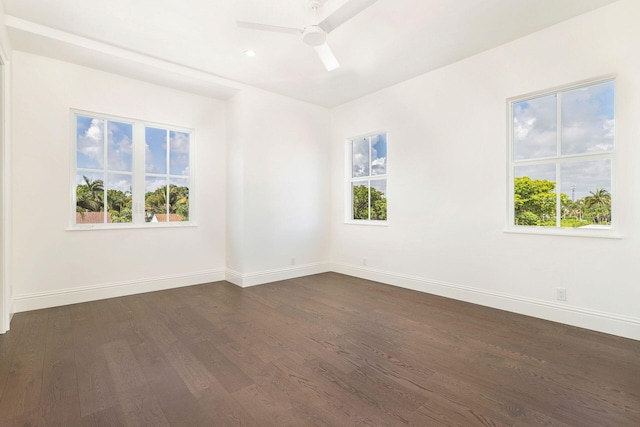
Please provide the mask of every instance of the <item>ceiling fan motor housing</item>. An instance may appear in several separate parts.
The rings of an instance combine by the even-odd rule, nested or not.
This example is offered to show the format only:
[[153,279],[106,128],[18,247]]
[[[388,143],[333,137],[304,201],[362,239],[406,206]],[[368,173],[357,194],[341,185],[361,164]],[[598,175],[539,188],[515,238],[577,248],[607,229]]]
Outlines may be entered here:
[[316,25],[312,25],[304,29],[303,36],[303,40],[305,44],[312,46],[319,46],[325,43],[327,35],[320,27]]

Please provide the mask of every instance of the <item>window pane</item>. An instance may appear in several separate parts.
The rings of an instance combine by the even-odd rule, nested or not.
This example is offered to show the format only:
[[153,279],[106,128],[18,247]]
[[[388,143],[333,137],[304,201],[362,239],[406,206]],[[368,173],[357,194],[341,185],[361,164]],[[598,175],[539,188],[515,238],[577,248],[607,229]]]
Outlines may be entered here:
[[189,180],[180,178],[171,178],[169,195],[170,199],[170,213],[168,221],[189,221]]
[[606,160],[587,161],[566,163],[561,165],[561,191],[562,215],[561,226],[565,227],[602,226],[609,226],[611,222],[611,160]]
[[[102,173],[88,172],[76,172],[76,224],[101,223],[105,223],[104,204],[104,177]],[[107,218],[107,222],[110,222],[110,218]]]
[[353,217],[354,220],[369,220],[369,191],[368,182],[357,182],[352,184],[352,195]]
[[352,161],[352,177],[358,177],[369,176],[370,174],[369,141],[368,138],[361,138],[353,141]]
[[[162,219],[165,223],[167,219],[167,194],[167,177],[159,177],[147,176],[145,180],[145,222],[160,222]],[[158,218],[157,215],[164,215]]]
[[371,137],[371,158],[371,175],[382,175],[386,174],[387,162],[387,147],[386,134],[382,134]]
[[371,183],[370,193],[371,215],[371,220],[387,220],[387,203],[386,192],[387,183],[386,179],[382,180],[372,180]]
[[548,165],[537,165],[518,167],[514,168],[515,173],[514,192],[514,213],[515,225],[540,226],[556,226],[556,187],[555,165],[552,164]]
[[159,129],[147,127],[145,129],[145,140],[146,144],[145,151],[145,171],[148,173],[167,173],[167,138],[167,131],[163,129]]
[[513,106],[513,129],[514,159],[517,160],[549,157],[557,155],[557,106],[556,95],[554,94],[516,103]]
[[128,223],[132,222],[132,195],[131,191],[132,181],[132,176],[129,174],[110,173],[107,179],[107,209],[111,222],[116,223]]
[[121,123],[110,121],[108,123],[108,170],[132,172],[132,133],[133,125],[126,123]]
[[577,154],[597,152],[612,150],[614,142],[614,81],[610,81],[569,91],[562,94],[562,154]]
[[77,141],[76,150],[76,164],[77,168],[94,169],[102,169],[104,164],[104,131],[105,121],[101,119],[90,118],[90,117],[77,116],[76,123],[76,137]]
[[173,175],[189,175],[189,134],[181,132],[170,131],[170,168],[169,173]]

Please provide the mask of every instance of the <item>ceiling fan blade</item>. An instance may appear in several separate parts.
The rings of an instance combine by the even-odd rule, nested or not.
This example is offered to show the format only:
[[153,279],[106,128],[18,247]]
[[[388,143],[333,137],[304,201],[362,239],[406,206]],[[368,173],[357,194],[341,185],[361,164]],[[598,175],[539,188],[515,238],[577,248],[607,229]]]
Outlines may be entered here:
[[332,71],[340,67],[340,65],[337,60],[335,56],[330,48],[327,43],[314,47],[324,65],[328,71]]
[[332,31],[376,2],[378,0],[347,0],[346,3],[317,25],[328,33]]
[[298,34],[296,35],[302,34],[303,30],[294,28],[262,24],[242,21],[236,21],[238,27],[241,28],[253,29],[258,30],[276,32],[286,33],[293,34]]

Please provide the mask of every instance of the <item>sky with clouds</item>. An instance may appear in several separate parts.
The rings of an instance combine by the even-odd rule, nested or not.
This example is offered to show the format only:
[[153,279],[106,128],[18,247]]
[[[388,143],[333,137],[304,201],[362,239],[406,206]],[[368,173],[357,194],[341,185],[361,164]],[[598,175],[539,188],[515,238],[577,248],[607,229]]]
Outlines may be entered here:
[[106,183],[106,188],[127,192],[131,190],[132,178],[132,157],[133,153],[132,140],[133,125],[127,123],[123,123],[88,117],[78,116],[76,129],[77,147],[76,161],[78,169],[104,169],[105,159],[105,133],[106,135],[106,155],[107,169],[110,171],[105,181],[103,173],[84,171],[77,172],[76,180],[79,185],[84,183],[83,175],[94,180],[100,179]]
[[[189,135],[188,133],[148,127],[145,130],[145,170],[147,174],[166,174],[182,176],[186,178],[181,178],[172,176],[169,183],[181,186],[188,186],[189,183],[188,178],[190,172],[189,165]],[[167,177],[147,175],[145,181],[145,192],[153,191],[160,187],[167,185]],[[169,157],[168,172],[167,169],[167,136],[169,141],[168,152]]]
[[[558,151],[558,114],[560,113],[560,155],[575,155],[605,152],[613,149],[615,124],[614,119],[614,85],[613,80],[589,86],[561,92],[560,112],[558,109],[557,95],[553,94],[515,103],[513,107],[513,149],[514,161],[536,159],[556,156]],[[611,160],[583,160],[577,161],[565,161],[560,164],[560,190],[571,197],[572,191],[576,199],[587,196],[599,187],[611,192]],[[533,179],[545,179],[556,182],[556,169],[554,164],[541,164],[537,165],[516,166],[514,169],[516,177],[528,176]]]
[[[76,163],[78,170],[76,177],[77,185],[84,184],[83,175],[93,180],[104,180],[107,189],[114,189],[126,192],[131,191],[133,159],[133,124],[82,116],[77,116],[76,137],[77,142]],[[164,177],[147,175],[145,182],[146,191],[152,191],[169,183],[181,186],[189,186],[189,133],[146,127],[145,132],[145,173],[150,174],[164,174]],[[107,169],[106,179],[103,171]],[[106,169],[105,166],[105,148],[106,152]],[[167,178],[166,174],[175,175]],[[167,137],[170,144],[167,148]],[[167,166],[167,150],[169,157]]]
[[[386,174],[387,160],[387,141],[386,134],[380,134],[369,137],[360,138],[353,141],[352,164],[352,177],[356,178],[380,175]],[[371,143],[371,148],[369,151],[369,139]]]

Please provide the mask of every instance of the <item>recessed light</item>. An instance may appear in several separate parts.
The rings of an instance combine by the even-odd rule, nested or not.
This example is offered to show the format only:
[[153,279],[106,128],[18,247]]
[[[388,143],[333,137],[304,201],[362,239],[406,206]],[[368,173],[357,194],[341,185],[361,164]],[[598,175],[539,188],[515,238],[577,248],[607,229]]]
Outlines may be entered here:
[[246,56],[251,57],[252,57],[256,56],[256,52],[254,50],[248,49],[249,50],[245,50],[245,52],[244,52]]

